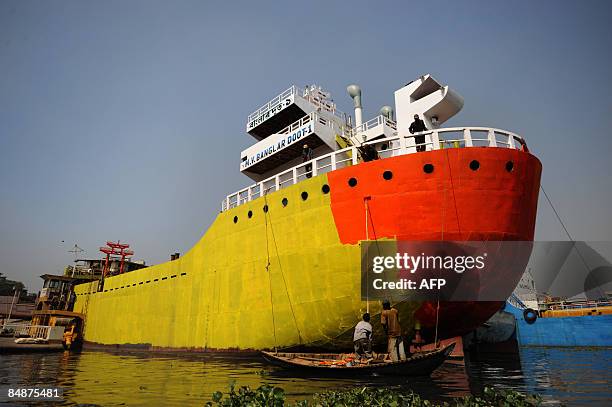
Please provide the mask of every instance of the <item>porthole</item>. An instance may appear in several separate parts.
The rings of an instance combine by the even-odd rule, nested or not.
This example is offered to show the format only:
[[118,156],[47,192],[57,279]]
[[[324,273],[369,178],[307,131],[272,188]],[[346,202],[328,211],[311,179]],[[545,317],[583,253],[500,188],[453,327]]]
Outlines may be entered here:
[[324,194],[328,194],[330,192],[330,188],[329,185],[325,184],[322,187],[322,193]]
[[234,223],[237,223],[238,221],[238,217],[236,216],[235,215],[233,219]]
[[391,180],[393,177],[393,173],[391,171],[387,170],[388,171],[384,171],[383,176],[384,179],[387,180]]
[[251,217],[252,219],[253,214],[252,210],[249,210],[247,215],[248,215],[249,220]]
[[283,198],[282,201],[283,208],[284,206],[285,208],[288,204],[288,200],[287,198]]
[[479,162],[476,160],[472,160],[469,165],[470,169],[474,171],[478,170],[480,166]]
[[263,206],[263,212],[266,213],[268,212],[268,208],[269,209],[267,204]]
[[301,196],[302,200],[306,201],[308,198],[308,193],[305,191],[301,193]]
[[355,178],[350,178],[348,181],[348,185],[351,187],[355,187],[357,184],[357,179]]
[[424,172],[429,174],[433,172],[434,171],[434,167],[433,164],[428,163],[423,166],[423,170]]
[[514,168],[514,164],[513,161],[509,161],[505,163],[505,168],[507,172],[512,172]]

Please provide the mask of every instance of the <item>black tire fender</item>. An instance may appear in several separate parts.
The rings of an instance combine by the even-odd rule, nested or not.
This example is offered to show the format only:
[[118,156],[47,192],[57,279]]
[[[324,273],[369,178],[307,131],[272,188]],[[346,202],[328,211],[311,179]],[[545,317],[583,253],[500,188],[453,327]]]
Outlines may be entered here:
[[533,324],[537,320],[538,316],[537,312],[530,308],[528,308],[523,311],[523,316],[525,321],[529,324]]

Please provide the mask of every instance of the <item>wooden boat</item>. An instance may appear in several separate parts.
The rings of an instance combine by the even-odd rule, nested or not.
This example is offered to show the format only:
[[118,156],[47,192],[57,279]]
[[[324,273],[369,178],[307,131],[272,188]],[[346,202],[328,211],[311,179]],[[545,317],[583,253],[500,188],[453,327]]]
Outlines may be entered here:
[[373,374],[412,376],[428,376],[447,359],[455,347],[455,343],[448,344],[448,346],[431,351],[415,353],[405,360],[394,362],[386,359],[387,354],[374,354],[374,358],[368,362],[361,362],[355,359],[353,354],[321,353],[286,353],[261,351],[263,358],[274,365],[307,373],[350,375]]

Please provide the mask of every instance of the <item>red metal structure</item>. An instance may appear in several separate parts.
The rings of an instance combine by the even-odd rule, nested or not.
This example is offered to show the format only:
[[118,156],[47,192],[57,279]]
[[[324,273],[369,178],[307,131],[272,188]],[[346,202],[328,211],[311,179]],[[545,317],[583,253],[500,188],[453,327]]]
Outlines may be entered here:
[[106,244],[108,246],[100,247],[100,251],[106,254],[106,260],[103,273],[104,277],[108,274],[110,267],[110,260],[113,258],[110,256],[116,256],[120,257],[120,274],[123,274],[124,268],[125,258],[134,254],[133,250],[128,250],[130,246],[127,244],[118,242],[107,241]]

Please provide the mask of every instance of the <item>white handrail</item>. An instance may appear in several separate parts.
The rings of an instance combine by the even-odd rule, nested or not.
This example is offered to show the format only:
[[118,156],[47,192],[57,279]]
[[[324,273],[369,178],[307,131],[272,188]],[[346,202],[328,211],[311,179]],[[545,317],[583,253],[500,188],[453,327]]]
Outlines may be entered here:
[[48,339],[51,326],[35,325],[13,324],[4,324],[3,329],[7,328],[12,330],[13,337],[24,337],[37,338]]
[[368,130],[382,124],[385,124],[395,130],[397,130],[396,122],[382,115],[380,115],[363,123],[357,127],[353,130],[353,134],[357,134]]
[[257,117],[267,111],[273,106],[277,105],[282,100],[287,97],[291,95],[296,94],[301,96],[304,92],[299,88],[295,85],[293,85],[287,89],[276,96],[249,115],[248,118],[247,123],[249,123]]
[[247,119],[247,125],[274,107],[278,105],[286,98],[292,95],[301,97],[319,109],[326,111],[342,120],[345,119],[344,114],[338,110],[333,102],[323,99],[313,97],[306,95],[305,90],[304,90],[294,85],[285,90],[249,115]]
[[[364,143],[359,148],[370,145],[376,148],[380,158],[384,158],[417,153],[416,146],[424,146],[427,151],[456,147],[471,147],[475,146],[517,149],[526,150],[526,144],[523,138],[517,134],[500,129],[484,127],[456,127],[431,130],[402,137],[398,136],[380,139]],[[351,165],[356,165],[359,161],[359,149],[355,145],[344,149],[337,150],[325,155],[317,157],[312,160],[298,165],[227,196],[223,201],[221,210],[224,211],[235,207],[266,194],[297,183],[312,176],[331,171]],[[417,145],[415,140],[415,136],[425,136],[425,142]],[[458,133],[457,137],[447,138],[443,137],[452,133]],[[481,137],[475,137],[473,133],[484,133]],[[368,122],[380,119],[376,118]],[[258,190],[256,194],[251,193]]]

